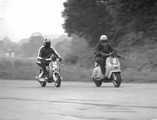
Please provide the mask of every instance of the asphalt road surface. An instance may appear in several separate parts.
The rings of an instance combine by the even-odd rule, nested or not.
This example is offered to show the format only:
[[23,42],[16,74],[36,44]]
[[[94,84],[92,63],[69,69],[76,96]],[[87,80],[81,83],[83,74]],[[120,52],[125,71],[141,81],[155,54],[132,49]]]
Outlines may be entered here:
[[61,88],[55,88],[53,84],[48,84],[48,86],[42,89],[36,81],[4,80],[0,80],[0,120],[157,120],[157,84],[124,84],[119,88],[114,88],[111,83],[104,83],[102,87],[98,88],[91,82],[85,83],[87,82],[63,82]]

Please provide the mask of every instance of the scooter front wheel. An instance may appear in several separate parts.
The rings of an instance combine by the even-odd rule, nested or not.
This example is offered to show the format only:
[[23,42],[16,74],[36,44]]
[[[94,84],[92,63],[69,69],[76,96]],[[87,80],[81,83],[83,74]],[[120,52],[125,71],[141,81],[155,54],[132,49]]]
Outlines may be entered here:
[[56,79],[55,83],[55,87],[60,87],[61,85],[61,78],[59,74],[55,74]]
[[112,80],[114,87],[119,88],[121,84],[121,77],[120,73],[112,73]]

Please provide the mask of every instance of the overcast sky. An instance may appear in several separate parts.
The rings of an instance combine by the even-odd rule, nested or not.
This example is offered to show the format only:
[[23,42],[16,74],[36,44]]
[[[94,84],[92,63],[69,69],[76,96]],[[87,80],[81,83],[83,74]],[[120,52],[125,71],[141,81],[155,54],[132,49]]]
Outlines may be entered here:
[[37,32],[39,32],[45,35],[53,34],[58,35],[60,35],[64,33],[64,31],[62,27],[63,21],[62,15],[61,14],[63,10],[63,2],[66,0],[0,0],[0,38],[5,37],[3,36],[8,36],[14,41],[19,41],[20,39],[29,37],[32,33]]

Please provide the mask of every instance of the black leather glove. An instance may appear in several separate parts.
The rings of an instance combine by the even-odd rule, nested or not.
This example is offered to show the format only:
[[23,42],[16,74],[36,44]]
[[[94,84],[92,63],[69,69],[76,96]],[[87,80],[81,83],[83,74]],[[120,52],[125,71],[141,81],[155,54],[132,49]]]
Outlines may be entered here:
[[61,63],[62,59],[62,58],[60,57],[58,58]]

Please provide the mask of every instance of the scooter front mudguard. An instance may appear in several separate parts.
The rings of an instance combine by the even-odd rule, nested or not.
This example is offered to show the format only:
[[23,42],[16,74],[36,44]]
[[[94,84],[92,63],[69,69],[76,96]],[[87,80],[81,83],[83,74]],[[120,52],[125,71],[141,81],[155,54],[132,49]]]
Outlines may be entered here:
[[112,73],[120,73],[122,71],[118,70],[113,70],[109,72],[107,76],[108,79],[111,79]]

